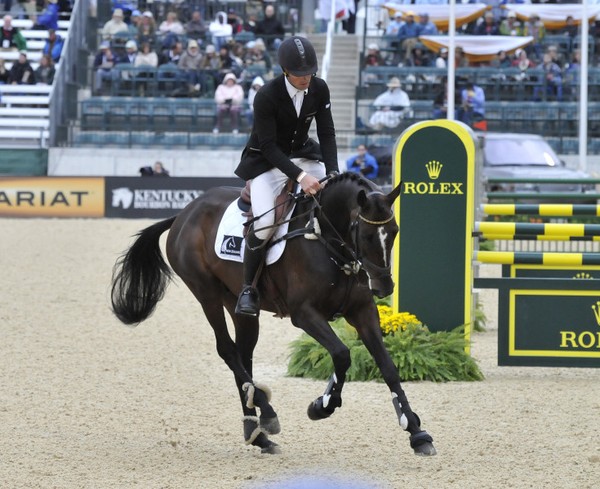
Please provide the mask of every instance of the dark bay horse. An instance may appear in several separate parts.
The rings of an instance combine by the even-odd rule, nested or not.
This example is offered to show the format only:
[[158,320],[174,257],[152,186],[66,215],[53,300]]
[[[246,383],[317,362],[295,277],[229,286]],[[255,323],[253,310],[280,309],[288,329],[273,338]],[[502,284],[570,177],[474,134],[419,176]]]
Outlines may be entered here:
[[[356,174],[347,173],[332,177],[316,198],[304,198],[298,201],[288,233],[298,234],[288,239],[283,256],[275,263],[264,268],[258,285],[261,295],[261,308],[282,317],[289,316],[293,324],[303,330],[325,347],[332,357],[334,370],[323,395],[311,403],[308,409],[309,419],[316,420],[327,418],[342,404],[342,390],[351,360],[348,349],[335,334],[327,321],[341,315],[355,328],[380,369],[391,392],[393,404],[401,427],[409,433],[410,444],[417,455],[432,455],[436,453],[431,436],[421,428],[419,418],[412,410],[401,386],[398,372],[383,344],[378,313],[372,294],[383,297],[392,293],[394,285],[391,276],[391,251],[398,229],[393,212],[393,204],[400,192],[400,184],[386,196],[376,185]],[[233,372],[242,403],[244,437],[247,443],[259,447],[265,453],[278,453],[279,447],[267,437],[280,431],[279,421],[270,401],[270,389],[252,379],[252,359],[259,332],[259,318],[234,315],[237,296],[242,287],[242,264],[220,259],[215,254],[214,241],[220,219],[229,204],[239,197],[240,188],[213,188],[187,206],[179,215],[154,224],[141,231],[132,245],[115,264],[112,285],[112,308],[117,317],[126,324],[136,324],[148,318],[164,295],[173,271],[183,280],[200,303],[215,335],[218,353]],[[302,229],[316,221],[317,239],[305,239]],[[168,230],[166,253],[170,266],[165,262],[159,246],[159,237]],[[224,310],[228,311],[235,329],[235,341],[228,332]]]

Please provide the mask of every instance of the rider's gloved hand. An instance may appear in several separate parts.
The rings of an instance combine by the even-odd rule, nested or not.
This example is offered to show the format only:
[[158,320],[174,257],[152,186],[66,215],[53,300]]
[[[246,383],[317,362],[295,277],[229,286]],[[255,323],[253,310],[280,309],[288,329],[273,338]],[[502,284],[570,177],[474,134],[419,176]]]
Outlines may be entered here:
[[321,189],[322,185],[317,178],[307,173],[299,180],[299,182],[303,192],[309,195],[314,195]]

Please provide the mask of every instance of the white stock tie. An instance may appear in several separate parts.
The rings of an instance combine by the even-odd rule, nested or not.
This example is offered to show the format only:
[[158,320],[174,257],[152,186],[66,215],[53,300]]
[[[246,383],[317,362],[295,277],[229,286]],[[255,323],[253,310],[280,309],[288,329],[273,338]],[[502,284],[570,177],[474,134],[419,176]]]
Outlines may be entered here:
[[298,90],[295,94],[293,98],[293,101],[298,118],[299,117],[304,97],[304,92],[300,90]]

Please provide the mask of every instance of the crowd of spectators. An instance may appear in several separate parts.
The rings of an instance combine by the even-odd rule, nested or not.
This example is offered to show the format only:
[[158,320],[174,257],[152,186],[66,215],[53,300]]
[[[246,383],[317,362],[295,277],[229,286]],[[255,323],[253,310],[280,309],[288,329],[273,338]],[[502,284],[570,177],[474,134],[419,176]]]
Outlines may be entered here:
[[157,19],[151,11],[125,11],[121,8],[115,8],[110,19],[99,28],[101,43],[93,61],[94,78],[93,91],[94,95],[119,95],[118,86],[134,86],[132,95],[145,95],[150,73],[160,96],[213,98],[217,108],[214,133],[221,131],[225,119],[230,118],[229,126],[233,132],[238,132],[242,121],[252,122],[251,101],[257,90],[276,74],[278,67],[272,59],[285,35],[284,25],[277,17],[275,7],[267,3],[261,16],[250,15],[243,19],[232,9],[217,12],[212,20],[205,19],[199,9],[187,13],[180,11],[167,11],[162,19]]
[[[69,12],[71,8],[70,3],[57,0],[47,0],[43,2],[24,2],[15,6],[16,8],[11,10],[22,19],[27,19],[31,21],[31,30],[47,32],[39,61],[32,65],[29,58],[31,53],[28,47],[28,41],[19,28],[13,26],[13,17],[10,13],[3,16],[0,31],[0,84],[34,85],[33,84],[49,85],[53,83],[56,70],[55,64],[59,62],[64,44],[64,39],[58,32],[58,23],[61,12]],[[18,52],[16,59],[12,56],[7,55],[13,52]],[[9,69],[7,62],[12,64]]]
[[[572,16],[567,16],[562,28],[552,31],[548,30],[535,12],[523,23],[514,12],[502,10],[502,17],[497,16],[496,10],[487,10],[481,17],[459,29],[458,36],[531,36],[534,40],[521,48],[508,52],[502,49],[485,61],[470,61],[460,46],[456,46],[455,67],[475,69],[482,67],[498,69],[483,71],[490,78],[488,86],[495,86],[499,83],[510,82],[526,87],[526,100],[568,101],[577,100],[581,54],[578,44],[579,36],[579,27]],[[419,36],[439,34],[436,26],[430,21],[425,4],[420,4],[421,12],[396,12],[381,29],[382,35],[379,39],[369,38],[362,62],[361,80],[363,87],[375,87],[385,91],[371,103],[371,110],[367,125],[376,130],[382,130],[398,126],[407,113],[407,109],[395,110],[382,106],[380,99],[390,96],[390,88],[393,84],[398,92],[402,90],[404,99],[432,97],[433,106],[432,117],[445,117],[446,82],[441,75],[448,66],[448,49],[444,46],[435,51],[430,49],[419,40]],[[457,118],[468,123],[484,119],[485,87],[474,85],[472,80],[457,75],[455,82],[457,93],[455,99],[457,107]],[[591,42],[590,65],[594,66],[596,58],[595,54],[596,24],[592,23],[590,27]],[[392,75],[388,70],[383,77],[375,67],[398,67],[402,69]],[[405,68],[428,68],[420,71]],[[427,91],[419,91],[424,86],[428,87]],[[439,73],[429,68],[439,68]],[[400,89],[401,82],[405,91]]]

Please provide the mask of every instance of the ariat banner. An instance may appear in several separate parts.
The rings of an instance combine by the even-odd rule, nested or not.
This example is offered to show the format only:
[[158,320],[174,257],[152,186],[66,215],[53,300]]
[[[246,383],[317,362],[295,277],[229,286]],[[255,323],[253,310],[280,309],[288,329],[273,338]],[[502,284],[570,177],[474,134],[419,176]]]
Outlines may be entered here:
[[104,217],[104,178],[21,177],[9,178],[0,178],[0,216],[39,217]]

